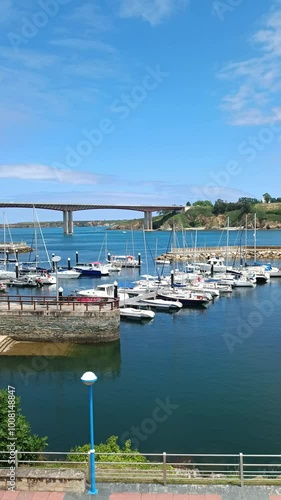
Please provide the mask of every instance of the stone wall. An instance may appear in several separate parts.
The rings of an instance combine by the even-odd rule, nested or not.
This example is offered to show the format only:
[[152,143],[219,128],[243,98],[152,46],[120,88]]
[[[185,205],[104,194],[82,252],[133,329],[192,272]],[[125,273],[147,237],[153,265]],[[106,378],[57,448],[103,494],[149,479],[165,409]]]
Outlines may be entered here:
[[[76,469],[59,469],[27,468],[19,468],[16,473],[16,489],[17,491],[64,492],[84,493],[86,485],[85,473]],[[0,490],[8,490],[8,485],[9,477],[6,470],[0,468]]]
[[1,334],[6,335],[17,341],[46,342],[92,343],[101,343],[114,341],[120,338],[120,310],[117,308],[112,310],[75,312],[63,311],[25,311],[17,310],[19,311],[0,311],[0,316]]

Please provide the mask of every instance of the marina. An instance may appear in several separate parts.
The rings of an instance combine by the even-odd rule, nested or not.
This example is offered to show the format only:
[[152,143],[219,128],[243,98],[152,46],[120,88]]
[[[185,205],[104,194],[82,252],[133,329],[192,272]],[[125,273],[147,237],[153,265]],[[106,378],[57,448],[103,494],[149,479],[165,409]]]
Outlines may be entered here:
[[[281,348],[279,299],[281,280],[271,278],[268,283],[250,288],[232,288],[232,293],[222,293],[219,298],[212,299],[208,307],[196,308],[182,307],[167,314],[152,305],[148,311],[156,312],[154,318],[148,321],[125,320],[120,323],[120,340],[99,345],[64,343],[65,349],[59,343],[29,342],[5,343],[2,351],[0,376],[1,386],[13,384],[22,399],[23,410],[30,421],[34,432],[48,436],[50,449],[59,450],[87,442],[87,430],[77,426],[77,420],[86,418],[86,409],[81,409],[84,396],[80,389],[80,375],[87,369],[95,370],[100,380],[96,387],[96,422],[97,442],[105,441],[109,435],[118,435],[121,441],[130,438],[139,449],[154,452],[165,442],[167,451],[183,453],[190,449],[197,453],[257,452],[279,453],[279,443],[276,439],[281,409],[281,400],[276,389],[281,384],[280,365]],[[142,257],[142,268],[125,268],[119,273],[99,278],[86,276],[59,282],[64,297],[72,296],[78,288],[88,290],[117,281],[119,289],[134,285],[136,281],[143,280],[142,274],[161,275],[162,268],[150,256],[146,267],[146,255],[154,254],[156,239],[159,255],[166,253],[169,233],[151,233],[146,236],[146,251],[142,232],[135,231],[134,236],[135,253],[132,248],[127,255],[140,253]],[[81,262],[93,262],[98,256],[105,231],[79,227],[72,237],[64,236],[57,228],[49,228],[44,231],[47,246],[55,255],[59,255],[64,266],[70,257],[74,264],[77,250]],[[174,407],[171,413],[153,434],[136,436],[133,430],[152,415],[156,398],[164,402],[168,399]],[[107,246],[112,254],[121,255],[131,244],[131,235],[118,231],[111,231]],[[16,297],[33,295],[39,298],[49,294],[52,298],[55,316],[56,284],[31,291],[9,288],[7,294]],[[258,238],[262,245],[274,246],[280,238],[280,231],[259,231]],[[218,231],[200,233],[202,240],[214,247],[219,238]],[[31,240],[32,229],[16,230],[15,239]],[[131,301],[154,300],[155,291],[149,291],[141,298],[130,298]],[[165,265],[165,280],[170,283],[172,266]],[[37,404],[36,417],[32,409],[35,400]],[[238,237],[231,232],[231,244]],[[188,243],[192,247],[192,235],[188,234]],[[68,426],[64,425],[66,412],[68,416]],[[272,265],[277,267],[281,264],[277,259]],[[78,306],[90,307],[86,301]]]

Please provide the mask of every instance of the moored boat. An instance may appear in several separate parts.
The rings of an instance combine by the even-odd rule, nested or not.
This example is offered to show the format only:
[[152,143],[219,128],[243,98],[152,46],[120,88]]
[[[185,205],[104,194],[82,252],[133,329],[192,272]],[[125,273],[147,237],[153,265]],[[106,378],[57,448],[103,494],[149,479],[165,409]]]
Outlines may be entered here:
[[141,309],[137,309],[128,307],[125,307],[120,309],[120,315],[121,319],[138,320],[136,321],[147,320],[152,320],[155,316],[155,312],[150,310]]

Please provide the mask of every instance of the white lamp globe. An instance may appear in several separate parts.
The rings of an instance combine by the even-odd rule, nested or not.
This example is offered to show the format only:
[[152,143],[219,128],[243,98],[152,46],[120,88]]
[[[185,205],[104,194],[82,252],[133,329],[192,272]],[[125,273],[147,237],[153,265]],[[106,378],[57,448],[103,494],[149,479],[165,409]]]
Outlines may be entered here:
[[92,372],[88,371],[89,372],[86,372],[82,375],[81,380],[85,385],[90,385],[94,384],[97,380],[98,379],[96,375]]

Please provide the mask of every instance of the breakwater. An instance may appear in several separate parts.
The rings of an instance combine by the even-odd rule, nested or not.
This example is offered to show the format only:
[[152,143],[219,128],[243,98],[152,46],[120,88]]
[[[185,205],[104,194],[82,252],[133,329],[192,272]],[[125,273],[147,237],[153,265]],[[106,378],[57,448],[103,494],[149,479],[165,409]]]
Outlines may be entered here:
[[192,260],[198,261],[202,259],[205,260],[211,257],[219,257],[226,258],[227,255],[228,260],[243,257],[243,258],[252,259],[256,258],[261,260],[268,259],[274,259],[278,260],[281,259],[281,246],[260,246],[255,248],[252,246],[244,247],[232,246],[227,248],[226,246],[221,246],[219,247],[199,247],[195,249],[193,248],[175,248],[172,250],[157,257],[157,259],[175,261],[181,261],[186,262]]
[[0,253],[5,253],[10,254],[10,253],[14,254],[19,253],[26,253],[31,252],[33,251],[32,247],[28,246],[25,242],[22,242],[18,243],[0,243]]

